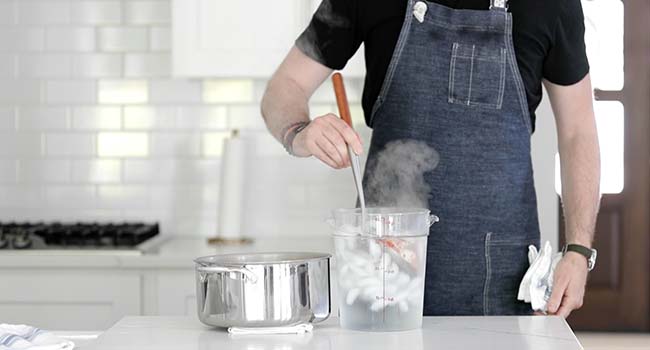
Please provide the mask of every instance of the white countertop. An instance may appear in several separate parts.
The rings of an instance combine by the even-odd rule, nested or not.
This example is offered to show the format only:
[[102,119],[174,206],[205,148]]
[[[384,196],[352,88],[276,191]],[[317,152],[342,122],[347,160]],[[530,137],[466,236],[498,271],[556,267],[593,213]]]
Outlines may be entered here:
[[225,330],[210,328],[201,324],[197,319],[190,317],[126,317],[100,336],[90,348],[96,350],[175,350],[179,349],[190,350],[253,349],[257,350],[270,349],[294,350],[299,349],[329,350],[394,349],[422,350],[427,349],[465,349],[533,350],[542,349],[565,350],[576,350],[583,349],[564,319],[557,317],[527,316],[516,317],[425,317],[422,329],[403,332],[391,332],[381,333],[352,331],[340,329],[337,318],[331,318],[323,323],[315,325],[313,333],[300,335],[263,335],[231,336]]
[[242,245],[209,245],[206,237],[198,237],[163,236],[157,237],[158,243],[151,246],[141,255],[112,253],[104,251],[56,251],[52,252],[44,251],[0,251],[0,268],[76,268],[80,269],[97,268],[184,268],[193,269],[193,259],[201,256],[230,253],[264,252],[277,251],[299,251],[333,253],[333,240],[329,237],[308,238],[294,237],[282,237],[255,239],[252,244]]

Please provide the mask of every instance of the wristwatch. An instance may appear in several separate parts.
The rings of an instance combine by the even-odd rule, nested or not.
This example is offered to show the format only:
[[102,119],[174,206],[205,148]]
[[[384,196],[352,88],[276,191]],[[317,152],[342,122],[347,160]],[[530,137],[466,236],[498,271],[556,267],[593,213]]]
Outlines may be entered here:
[[588,271],[592,271],[595,266],[597,255],[597,250],[590,248],[577,244],[569,244],[565,245],[562,251],[563,255],[570,251],[575,252],[587,258],[588,264]]

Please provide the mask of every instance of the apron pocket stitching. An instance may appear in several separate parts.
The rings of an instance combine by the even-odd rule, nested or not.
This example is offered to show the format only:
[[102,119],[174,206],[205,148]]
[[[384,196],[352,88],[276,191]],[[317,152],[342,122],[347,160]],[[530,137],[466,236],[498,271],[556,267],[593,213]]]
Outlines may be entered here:
[[[496,49],[476,47],[476,45],[462,44],[454,42],[452,48],[451,57],[449,67],[448,102],[450,103],[481,107],[493,109],[501,109],[504,97],[507,60],[507,50],[503,48]],[[490,78],[483,75],[487,74],[493,74],[498,71],[496,79]],[[462,73],[465,72],[461,80],[458,80],[457,73]],[[461,88],[465,87],[458,84],[468,84],[464,94]],[[459,59],[466,61],[460,66]],[[490,87],[490,83],[499,85]],[[492,70],[488,65],[492,64]],[[477,97],[473,98],[472,93]],[[479,63],[481,67],[476,67]]]
[[501,67],[502,65],[500,80],[499,95],[497,103],[497,109],[501,109],[502,107],[503,99],[505,88],[505,82],[506,60],[506,49],[501,49]]
[[450,69],[449,76],[450,74],[448,90],[449,91],[448,96],[448,102],[453,103],[455,100],[453,96],[454,94],[454,90],[455,70],[456,56],[458,45],[458,43],[453,43],[452,50],[452,55],[450,63]]
[[492,233],[488,232],[485,237],[484,249],[485,251],[486,275],[484,284],[483,297],[483,311],[484,315],[489,315],[489,294],[491,274],[490,246],[491,237]]

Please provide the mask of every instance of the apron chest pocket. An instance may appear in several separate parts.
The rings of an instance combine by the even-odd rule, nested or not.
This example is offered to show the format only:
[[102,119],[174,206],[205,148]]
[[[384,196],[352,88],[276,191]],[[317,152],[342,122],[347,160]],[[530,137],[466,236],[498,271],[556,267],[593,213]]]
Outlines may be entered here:
[[454,43],[450,63],[448,101],[451,103],[497,109],[501,108],[503,100],[505,80],[506,58],[506,48],[488,48],[477,45]]

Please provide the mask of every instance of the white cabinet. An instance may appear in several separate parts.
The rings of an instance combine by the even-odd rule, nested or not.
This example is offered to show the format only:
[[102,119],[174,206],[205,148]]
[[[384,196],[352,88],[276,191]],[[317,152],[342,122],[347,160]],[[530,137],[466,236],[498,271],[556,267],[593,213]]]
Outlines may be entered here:
[[156,315],[175,316],[181,316],[179,315],[189,316],[197,314],[196,285],[194,270],[189,270],[165,271],[161,271],[157,276],[157,306]]
[[25,323],[48,329],[103,330],[111,326],[125,315],[139,315],[141,311],[141,282],[140,275],[117,271],[97,270],[85,270],[18,269],[14,270],[0,270],[1,281],[0,290],[0,322],[19,324]]
[[[292,46],[295,40],[308,24],[314,10],[320,1],[292,0],[271,1],[261,0],[234,1],[229,0],[173,0],[173,71],[175,76],[190,77],[242,77],[265,78],[270,77]],[[343,71],[347,76],[362,76],[365,70],[362,58],[362,49]]]

